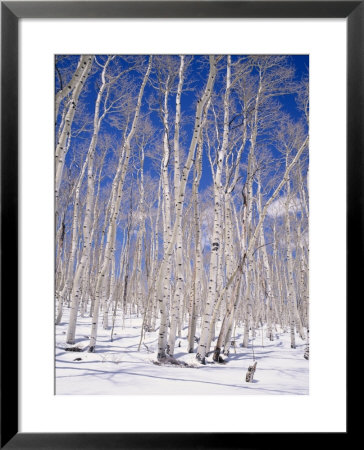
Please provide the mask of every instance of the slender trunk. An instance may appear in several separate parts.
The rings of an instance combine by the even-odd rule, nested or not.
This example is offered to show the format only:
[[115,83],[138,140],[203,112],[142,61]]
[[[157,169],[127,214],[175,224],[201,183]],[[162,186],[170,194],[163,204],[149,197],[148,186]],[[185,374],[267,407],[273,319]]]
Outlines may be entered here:
[[200,218],[200,213],[198,195],[198,189],[202,173],[202,140],[200,140],[197,150],[197,153],[195,167],[195,173],[192,190],[192,195],[194,211],[194,235],[195,241],[194,262],[192,286],[192,292],[190,296],[188,333],[187,344],[187,349],[188,353],[192,353],[194,350],[194,346],[197,323],[197,305],[200,304],[201,299],[202,279],[201,281],[203,271],[202,260]]
[[221,244],[222,228],[222,172],[228,144],[229,132],[229,110],[231,66],[231,57],[228,55],[226,74],[226,88],[224,98],[224,127],[223,140],[221,148],[218,152],[216,172],[214,176],[214,222],[212,239],[207,299],[202,320],[202,324],[201,335],[196,357],[200,361],[204,364],[206,355],[209,351],[208,345],[208,341],[211,318],[216,300],[216,288],[218,273],[219,257],[219,248]]
[[106,80],[105,76],[107,67],[110,61],[109,57],[104,66],[101,77],[102,83],[96,100],[94,116],[93,133],[86,158],[87,160],[87,184],[86,207],[85,215],[83,225],[83,247],[81,259],[75,273],[72,290],[72,299],[69,323],[67,334],[67,343],[74,344],[78,309],[81,293],[81,287],[85,270],[88,265],[92,243],[92,214],[94,210],[94,205],[94,155],[102,122],[106,114],[106,111],[100,116],[101,101],[106,87]]
[[81,55],[77,68],[71,79],[68,83],[58,91],[55,97],[55,120],[57,120],[60,104],[64,98],[68,95],[81,84],[82,86],[85,82],[88,74],[86,73],[89,68],[91,55]]
[[[180,313],[180,308],[183,301],[183,289],[184,283],[183,260],[182,237],[182,224],[178,223],[176,243],[176,284],[175,293],[172,300],[172,310],[170,331],[169,335],[167,352],[173,357],[178,322]],[[177,90],[176,101],[175,133],[174,140],[174,191],[175,211],[178,207],[178,194],[180,190],[181,179],[180,172],[179,149],[179,135],[181,111],[180,105],[183,82],[184,62],[184,56],[180,56],[179,81]]]
[[119,212],[123,188],[130,157],[131,145],[131,141],[134,136],[138,122],[140,113],[142,98],[144,93],[144,89],[150,74],[152,63],[152,56],[150,56],[147,70],[144,77],[139,93],[133,121],[130,131],[124,143],[122,154],[125,158],[120,158],[116,174],[113,181],[111,194],[113,201],[104,255],[104,262],[97,276],[94,311],[91,330],[91,335],[89,347],[89,352],[94,352],[96,344],[98,323],[100,296],[104,287],[105,275],[107,273],[112,255],[115,251],[116,223]]
[[[74,88],[71,90],[72,94],[64,122],[64,125],[58,137],[55,154],[55,165],[56,163],[55,171],[56,175],[55,184],[55,191],[56,203],[58,198],[60,184],[62,179],[62,175],[67,151],[67,142],[70,138],[71,134],[71,129],[79,98],[80,95],[86,80],[90,72],[94,57],[91,55],[84,55],[86,56],[81,56],[80,63],[81,72],[77,70],[75,75],[79,74],[74,81]],[[59,105],[57,103],[61,98],[63,94],[57,94],[56,97],[56,114],[57,114]],[[57,115],[54,118],[57,119]]]
[[[178,195],[178,206],[176,212],[176,219],[171,240],[160,267],[157,279],[157,291],[159,295],[158,301],[160,306],[161,315],[165,314],[167,306],[165,296],[161,295],[162,289],[162,282],[165,288],[169,281],[165,276],[168,268],[175,244],[177,236],[178,228],[181,224],[185,192],[189,173],[193,163],[193,159],[198,141],[199,141],[204,114],[206,114],[205,107],[210,98],[215,80],[217,69],[216,67],[217,61],[214,56],[210,56],[210,70],[208,79],[203,96],[197,103],[194,130],[187,159],[182,174],[180,188]],[[166,355],[166,331],[160,328],[158,342],[158,359],[163,359]]]

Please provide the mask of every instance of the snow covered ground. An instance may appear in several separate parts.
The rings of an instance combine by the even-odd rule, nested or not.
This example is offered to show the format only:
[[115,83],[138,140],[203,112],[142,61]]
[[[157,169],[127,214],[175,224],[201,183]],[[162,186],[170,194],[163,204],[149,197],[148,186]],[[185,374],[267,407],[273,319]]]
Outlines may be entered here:
[[300,395],[309,393],[309,363],[304,357],[305,342],[296,336],[297,349],[290,349],[290,334],[281,332],[275,333],[276,340],[270,342],[261,330],[257,330],[254,342],[254,352],[257,365],[253,383],[246,383],[245,376],[249,365],[253,364],[252,339],[248,349],[241,347],[243,338],[241,329],[236,331],[236,347],[232,348],[226,364],[212,363],[210,357],[206,366],[196,363],[195,354],[186,354],[186,328],[181,338],[176,340],[175,358],[188,364],[192,367],[184,367],[173,365],[156,365],[157,333],[147,333],[139,353],[138,348],[140,337],[141,318],[131,317],[125,318],[123,324],[118,317],[115,328],[114,341],[110,341],[111,330],[104,330],[100,323],[96,353],[87,353],[91,319],[78,317],[76,346],[86,350],[79,352],[66,351],[65,335],[67,328],[69,310],[66,307],[62,323],[56,327],[56,347],[55,351],[56,379],[56,394],[79,395],[108,394],[112,395],[125,394],[211,394],[291,394]]

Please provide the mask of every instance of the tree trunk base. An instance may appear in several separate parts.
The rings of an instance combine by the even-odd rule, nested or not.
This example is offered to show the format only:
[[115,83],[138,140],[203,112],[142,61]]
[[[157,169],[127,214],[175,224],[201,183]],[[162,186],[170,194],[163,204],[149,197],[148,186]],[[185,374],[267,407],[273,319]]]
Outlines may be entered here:
[[173,357],[166,355],[163,357],[157,358],[157,361],[153,361],[153,364],[158,365],[166,365],[164,364],[180,366],[185,367],[189,367],[188,364],[182,361],[179,361],[177,360]]
[[307,360],[309,360],[309,347],[306,347],[304,354],[304,358]]
[[196,356],[197,362],[198,360],[201,364],[206,365],[206,357],[201,357],[201,355],[197,353]]
[[219,362],[221,349],[218,347],[216,347],[213,355],[213,361],[215,362]]
[[221,350],[219,347],[217,347],[214,352],[213,359],[213,361],[219,363],[226,364],[226,362],[224,358],[220,356]]
[[246,382],[253,382],[254,374],[256,369],[257,363],[255,360],[254,364],[248,367],[248,370],[246,374]]

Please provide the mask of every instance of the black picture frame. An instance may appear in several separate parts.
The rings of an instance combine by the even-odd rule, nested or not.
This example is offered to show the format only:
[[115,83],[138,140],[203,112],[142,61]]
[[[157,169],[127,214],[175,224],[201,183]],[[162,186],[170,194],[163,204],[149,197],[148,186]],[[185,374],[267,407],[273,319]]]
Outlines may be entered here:
[[[1,336],[1,448],[12,449],[151,449],[260,448],[263,441],[272,442],[273,434],[263,433],[207,433],[18,433],[18,357],[17,346],[18,324],[7,320],[18,316],[18,164],[18,20],[24,18],[224,18],[347,18],[347,206],[347,303],[361,292],[359,284],[363,275],[363,221],[364,185],[363,181],[364,117],[364,1],[238,1],[167,1],[94,1],[90,2],[74,1],[31,1],[25,2],[17,1],[1,2],[1,227]],[[280,447],[293,444],[297,438],[288,433],[279,435]],[[310,433],[305,433],[300,439],[300,445],[311,438]],[[346,433],[339,433],[335,438],[348,438],[349,427]],[[316,432],[314,439],[315,445],[321,440]],[[11,344],[7,342],[7,335],[12,335]]]

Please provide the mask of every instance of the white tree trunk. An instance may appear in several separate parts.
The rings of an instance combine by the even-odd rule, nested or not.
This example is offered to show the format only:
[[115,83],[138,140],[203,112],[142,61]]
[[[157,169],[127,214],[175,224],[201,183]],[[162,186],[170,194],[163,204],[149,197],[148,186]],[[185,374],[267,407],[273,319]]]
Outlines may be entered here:
[[[64,125],[58,137],[55,154],[55,161],[56,165],[55,170],[56,175],[55,186],[55,196],[57,202],[60,184],[62,179],[62,175],[67,151],[67,142],[70,138],[71,134],[71,129],[73,120],[76,110],[80,94],[87,78],[90,72],[94,57],[91,55],[86,55],[81,57],[79,70],[76,70],[75,77],[71,86],[70,92],[72,93],[67,112],[65,118]],[[59,93],[56,97],[56,113],[58,110],[57,101],[61,99],[63,94]]]
[[[201,131],[201,126],[205,112],[205,107],[210,98],[214,84],[217,70],[216,66],[217,62],[214,56],[210,56],[210,70],[208,79],[203,96],[197,103],[194,130],[187,159],[182,174],[176,212],[176,219],[171,240],[161,265],[157,279],[157,292],[162,292],[162,281],[164,278],[164,288],[170,281],[165,277],[169,264],[169,260],[173,254],[173,250],[177,237],[178,227],[181,226],[185,192],[188,176],[191,169],[197,144],[199,140]],[[160,329],[158,340],[158,359],[162,359],[166,357],[166,333]],[[165,299],[159,294],[158,302],[159,300],[161,314],[165,314],[167,306]]]
[[106,114],[106,111],[100,116],[101,101],[106,87],[106,80],[105,75],[107,67],[111,59],[109,58],[103,68],[101,77],[102,83],[97,96],[95,107],[93,129],[93,133],[86,158],[87,160],[87,184],[86,207],[83,225],[83,246],[82,255],[74,276],[69,324],[67,332],[67,343],[73,344],[75,339],[77,316],[81,293],[80,289],[83,281],[83,277],[85,273],[85,269],[88,265],[92,243],[92,216],[94,208],[94,155],[98,139],[98,137],[102,121]]
[[147,69],[139,93],[132,125],[128,135],[123,145],[122,153],[119,162],[118,167],[113,182],[111,196],[113,200],[112,204],[110,221],[108,229],[106,245],[105,244],[104,260],[101,269],[98,274],[95,291],[95,302],[91,330],[91,335],[89,347],[89,352],[94,352],[96,346],[98,322],[100,298],[104,287],[105,274],[107,273],[112,255],[115,251],[116,223],[119,211],[122,194],[127,168],[129,163],[131,147],[131,141],[134,136],[139,119],[142,98],[144,93],[145,86],[148,80],[152,64],[152,57],[150,57]]
[[[176,336],[177,326],[179,318],[181,304],[183,301],[183,287],[184,283],[183,260],[182,237],[182,224],[178,223],[176,243],[176,286],[174,295],[172,299],[172,310],[170,330],[167,351],[171,357],[173,356]],[[180,173],[179,142],[180,119],[181,115],[181,96],[183,83],[184,61],[184,56],[180,56],[179,81],[177,90],[176,101],[175,133],[174,140],[174,191],[175,211],[178,207],[178,196],[180,189],[181,180]]]
[[209,276],[207,299],[205,307],[205,311],[202,320],[202,324],[201,335],[196,357],[200,361],[204,364],[206,355],[209,350],[208,345],[208,341],[211,317],[216,300],[216,286],[218,274],[218,266],[219,262],[218,258],[222,232],[222,176],[223,166],[228,144],[229,130],[229,109],[231,66],[231,57],[228,55],[226,74],[226,86],[224,100],[224,127],[223,140],[221,148],[218,152],[216,172],[214,176],[214,222],[211,249]]

